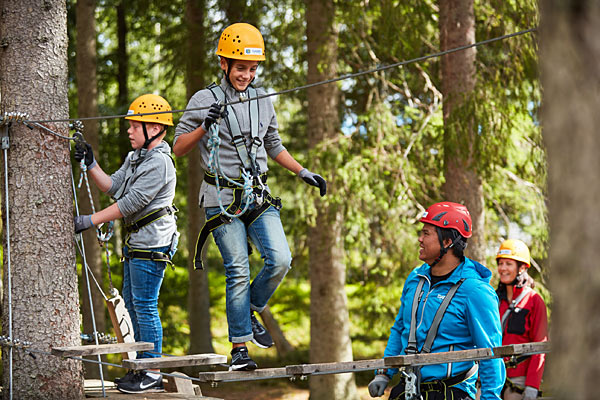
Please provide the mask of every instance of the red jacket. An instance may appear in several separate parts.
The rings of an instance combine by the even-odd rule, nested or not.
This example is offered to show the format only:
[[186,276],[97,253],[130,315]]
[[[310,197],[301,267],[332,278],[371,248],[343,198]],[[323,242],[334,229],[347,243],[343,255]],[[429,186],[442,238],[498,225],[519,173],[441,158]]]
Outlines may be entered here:
[[[548,340],[547,313],[546,306],[540,295],[531,289],[516,306],[515,310],[508,317],[506,326],[503,332],[503,345],[519,344],[533,342],[544,342]],[[522,376],[526,377],[525,385],[533,387],[539,390],[543,374],[545,361],[545,354],[530,355],[530,357],[513,368],[507,368],[507,376],[510,378]],[[505,288],[499,288],[498,293],[500,300],[499,310],[501,319],[509,305]],[[513,299],[516,299],[522,292],[523,288],[514,287],[513,292]]]

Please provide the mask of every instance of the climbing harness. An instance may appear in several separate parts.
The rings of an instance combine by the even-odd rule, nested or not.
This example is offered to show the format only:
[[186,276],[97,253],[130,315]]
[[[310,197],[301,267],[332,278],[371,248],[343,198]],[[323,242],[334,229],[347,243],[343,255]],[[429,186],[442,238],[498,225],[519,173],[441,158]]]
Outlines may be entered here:
[[[267,174],[261,172],[256,160],[257,151],[263,144],[259,136],[259,108],[256,88],[248,86],[248,96],[242,101],[248,101],[250,124],[250,149],[246,145],[246,140],[242,132],[237,118],[233,109],[225,110],[224,117],[232,137],[232,141],[243,167],[239,178],[233,179],[225,175],[221,169],[219,159],[219,148],[220,144],[219,127],[220,120],[213,123],[209,129],[210,133],[208,145],[210,151],[209,158],[209,171],[204,173],[204,182],[216,187],[218,202],[221,212],[207,221],[202,228],[198,237],[194,259],[194,269],[203,269],[202,257],[201,252],[210,233],[222,225],[231,223],[234,218],[238,218],[248,227],[270,207],[272,206],[279,210],[282,206],[280,198],[275,198],[266,190]],[[227,103],[227,96],[221,87],[213,83],[208,87],[218,104]],[[233,190],[233,201],[225,208],[221,199],[221,190],[226,188]],[[248,212],[249,206],[255,201],[256,207]]]
[[532,289],[528,287],[524,287],[520,295],[511,302],[508,308],[504,313],[502,316],[501,320],[502,328],[502,332],[504,332],[506,328],[506,326],[508,322],[508,318],[512,312],[513,312],[519,309],[516,307],[520,302]]
[[[428,278],[421,276],[414,295],[412,306],[410,327],[408,341],[405,350],[405,354],[409,355],[413,354],[430,353],[441,322],[448,307],[450,302],[466,278],[462,278],[451,287],[437,310],[427,334],[425,341],[420,352],[418,349],[416,334],[417,311],[424,292],[423,287]],[[421,391],[439,391],[441,387],[445,393],[447,388],[461,382],[475,374],[477,370],[477,363],[471,369],[455,376],[441,380],[429,382],[421,382],[420,366],[407,367],[402,373],[405,379],[405,396],[406,400],[422,400]]]

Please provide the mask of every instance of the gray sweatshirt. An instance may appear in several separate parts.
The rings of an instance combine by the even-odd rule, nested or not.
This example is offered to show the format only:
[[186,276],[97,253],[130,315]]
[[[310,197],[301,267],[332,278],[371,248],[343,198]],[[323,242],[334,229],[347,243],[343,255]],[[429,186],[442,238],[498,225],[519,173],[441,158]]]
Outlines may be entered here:
[[[110,176],[112,184],[107,193],[113,197],[117,202],[119,209],[124,216],[124,224],[130,224],[154,211],[173,204],[176,182],[176,174],[173,161],[170,157],[171,150],[168,144],[163,141],[149,151],[139,149],[129,153],[120,169]],[[174,216],[169,214],[143,227],[137,232],[131,233],[128,243],[131,248],[144,249],[169,246],[177,229]]]
[[[270,98],[259,99],[259,129],[258,136],[264,144],[257,151],[256,160],[262,174],[268,170],[267,161],[267,155],[271,158],[277,157],[285,148],[278,133],[278,126],[274,109]],[[232,142],[232,136],[223,118],[219,128],[219,136],[221,140],[219,155],[222,172],[229,177],[236,179],[240,177],[243,166],[236,149]],[[190,132],[201,126],[208,113],[208,109],[184,112],[175,130],[174,145],[179,136]],[[251,142],[251,128],[249,102],[245,102],[226,107],[230,113],[233,109],[239,123],[241,132],[245,138],[248,149]],[[199,205],[206,207],[217,207],[218,203],[216,187],[203,181],[199,193]],[[216,102],[212,92],[208,89],[203,89],[193,95],[186,108],[207,107]],[[206,133],[198,143],[200,151],[202,173],[209,170],[208,165],[210,153],[208,147],[209,133]],[[223,78],[220,85],[229,101],[238,101],[240,93],[235,89]],[[221,193],[222,202],[225,207],[233,200],[231,189],[223,189]],[[258,87],[257,91],[259,96],[267,93]],[[243,93],[248,97],[248,91]]]

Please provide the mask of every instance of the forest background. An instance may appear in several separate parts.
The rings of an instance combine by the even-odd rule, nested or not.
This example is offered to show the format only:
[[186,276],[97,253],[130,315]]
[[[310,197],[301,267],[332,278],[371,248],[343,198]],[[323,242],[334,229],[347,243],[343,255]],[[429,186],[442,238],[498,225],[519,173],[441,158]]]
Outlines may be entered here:
[[[457,158],[476,173],[480,188],[464,185],[465,197],[480,196],[484,207],[475,220],[477,240],[467,254],[487,265],[493,272],[492,286],[497,284],[494,254],[503,238],[520,238],[529,245],[534,261],[531,271],[547,304],[552,301],[545,284],[548,241],[546,159],[538,117],[541,100],[536,32],[477,47],[475,57],[474,86],[461,106],[453,108],[455,137],[445,123],[441,57],[341,81],[327,95],[335,98],[335,134],[316,141],[312,130],[319,125],[309,107],[308,91],[301,90],[272,97],[285,147],[307,168],[324,176],[330,187],[324,199],[296,177],[276,166],[269,171],[269,187],[283,201],[282,220],[294,258],[291,270],[271,300],[266,322],[282,329],[276,348],[251,352],[261,367],[308,362],[312,339],[320,334],[311,331],[311,307],[328,308],[330,303],[318,304],[311,296],[311,270],[321,260],[309,251],[316,230],[325,233],[340,251],[333,265],[344,269],[343,287],[347,300],[348,329],[353,359],[380,358],[399,305],[404,278],[418,265],[417,220],[427,206],[441,200],[459,200],[448,184]],[[311,43],[306,31],[316,19],[314,1],[142,0],[67,1],[69,45],[69,110],[71,118],[124,114],[132,100],[143,93],[158,93],[169,101],[173,109],[184,109],[192,93],[221,78],[215,48],[220,32],[231,23],[243,21],[259,27],[265,39],[267,61],[260,64],[257,81],[269,93],[304,85],[310,80]],[[206,271],[191,269],[195,238],[202,223],[197,196],[201,175],[194,155],[175,159],[179,177],[175,205],[180,209],[178,223],[182,238],[173,268],[166,271],[159,304],[164,330],[163,352],[176,355],[203,352],[228,353],[224,281],[221,258],[212,240],[206,247]],[[351,74],[440,51],[440,6],[444,1],[363,1],[328,1],[337,54],[331,65],[321,62],[317,73]],[[538,26],[539,14],[535,1],[473,1],[477,42]],[[123,119],[85,121],[84,137],[93,145],[99,164],[106,172],[117,170],[130,148]],[[87,261],[107,292],[108,274],[93,236],[86,235]],[[113,285],[120,289],[122,236],[119,225],[109,246]],[[111,332],[101,298],[95,293],[97,330]],[[80,290],[84,333],[92,333],[86,288]],[[112,200],[92,189],[97,208],[107,206]],[[334,224],[323,223],[323,207],[335,213]],[[80,193],[81,213],[89,213],[85,190]],[[256,250],[252,255],[254,274],[262,263]],[[109,376],[119,375],[121,370],[108,370]],[[174,113],[175,125],[182,113]],[[473,133],[461,136],[462,128]],[[166,139],[172,144],[172,129]],[[319,267],[328,268],[328,258]],[[358,379],[367,382],[370,374]],[[331,44],[331,34],[323,39]]]

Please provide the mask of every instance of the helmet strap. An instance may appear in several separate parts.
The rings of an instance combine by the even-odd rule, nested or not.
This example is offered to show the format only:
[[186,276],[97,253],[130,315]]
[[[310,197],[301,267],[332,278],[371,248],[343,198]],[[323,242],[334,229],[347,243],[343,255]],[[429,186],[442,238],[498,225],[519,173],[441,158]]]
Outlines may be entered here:
[[147,149],[147,148],[150,144],[152,142],[160,136],[166,130],[166,126],[163,126],[163,127],[158,134],[157,134],[151,138],[150,139],[147,132],[146,123],[142,121],[143,134],[144,132],[145,141],[142,147],[143,149]]

